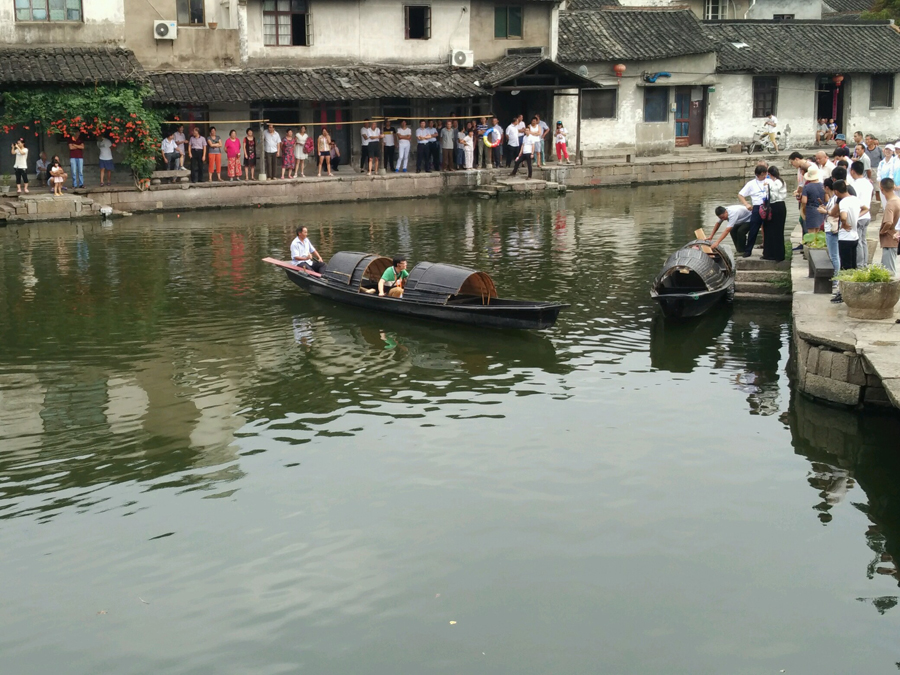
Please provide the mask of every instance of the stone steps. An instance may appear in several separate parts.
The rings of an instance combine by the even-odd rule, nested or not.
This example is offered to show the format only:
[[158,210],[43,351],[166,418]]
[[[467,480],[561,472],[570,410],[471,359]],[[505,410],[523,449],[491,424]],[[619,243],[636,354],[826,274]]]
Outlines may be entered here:
[[738,269],[736,273],[736,282],[763,282],[772,283],[780,280],[789,281],[791,277],[789,271],[771,270],[754,270]]
[[748,301],[767,302],[790,303],[792,299],[792,294],[781,295],[762,293],[738,292],[736,290],[734,297],[735,301]]
[[763,271],[761,270],[790,272],[791,263],[787,260],[779,262],[775,262],[761,259],[755,256],[748,258],[739,257],[736,261],[737,270],[742,271]]
[[791,286],[784,286],[773,283],[761,281],[735,281],[735,293],[778,295],[785,295],[790,297],[791,293]]

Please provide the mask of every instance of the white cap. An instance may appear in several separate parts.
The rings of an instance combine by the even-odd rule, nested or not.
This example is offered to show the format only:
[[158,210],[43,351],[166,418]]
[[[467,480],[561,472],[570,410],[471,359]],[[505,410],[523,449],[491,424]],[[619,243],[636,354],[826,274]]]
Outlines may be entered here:
[[895,146],[892,144],[888,144],[883,148],[886,150],[888,149],[892,151],[895,151]]

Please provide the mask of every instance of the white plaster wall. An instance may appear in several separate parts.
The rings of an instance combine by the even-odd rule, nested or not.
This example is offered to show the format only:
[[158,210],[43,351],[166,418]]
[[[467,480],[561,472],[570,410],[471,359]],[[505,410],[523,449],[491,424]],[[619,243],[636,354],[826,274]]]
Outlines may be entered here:
[[[704,19],[704,14],[705,0],[619,0],[622,6],[656,7],[686,6],[700,19]],[[726,4],[724,20],[743,19],[751,3],[750,0],[726,0]],[[818,0],[796,0],[799,2],[807,2],[812,3]],[[788,3],[792,0],[786,0]]]
[[794,14],[794,20],[820,20],[822,16],[822,3],[818,0],[756,0],[756,3],[747,11],[747,18],[757,20],[772,20],[774,14]]
[[313,45],[308,47],[268,47],[263,44],[263,18],[262,3],[258,0],[248,2],[248,33],[250,58],[276,65],[280,63],[295,65],[329,65],[353,63],[448,63],[450,52],[456,49],[468,49],[470,40],[470,0],[431,0],[431,38],[427,40],[405,40],[405,24],[404,5],[393,0],[309,0],[313,26]]
[[57,45],[120,45],[124,39],[124,0],[82,0],[83,22],[17,22],[15,16],[15,8],[13,0],[0,3],[0,44]]
[[881,140],[883,145],[900,137],[900,90],[900,76],[894,75],[894,107],[890,109],[870,109],[870,93],[871,75],[848,75],[850,84],[849,91],[848,120],[846,132],[849,139],[856,130],[862,131],[863,135],[871,133]]
[[[724,145],[748,140],[756,129],[762,125],[763,119],[752,118],[752,74],[719,74],[715,92],[710,94],[707,121],[707,145]],[[793,144],[814,142],[815,106],[815,75],[792,76],[779,76],[779,91],[775,113],[782,131],[786,125],[791,125]]]

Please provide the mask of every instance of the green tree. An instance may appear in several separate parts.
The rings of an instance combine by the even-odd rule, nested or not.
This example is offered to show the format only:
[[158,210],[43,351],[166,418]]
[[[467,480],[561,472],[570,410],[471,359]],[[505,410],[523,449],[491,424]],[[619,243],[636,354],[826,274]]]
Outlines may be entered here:
[[900,0],[876,0],[873,5],[870,11],[861,13],[861,18],[867,20],[900,20]]

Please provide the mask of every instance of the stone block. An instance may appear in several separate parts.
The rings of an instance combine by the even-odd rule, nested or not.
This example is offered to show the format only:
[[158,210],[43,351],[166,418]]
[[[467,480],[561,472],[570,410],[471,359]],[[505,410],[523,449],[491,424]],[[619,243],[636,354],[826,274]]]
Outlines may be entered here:
[[863,386],[867,384],[867,379],[862,366],[863,359],[857,356],[855,356],[850,358],[850,363],[847,380],[848,382],[859,386]]
[[[810,347],[807,360],[807,367],[810,373],[818,373],[818,368],[820,353],[822,351],[820,347]],[[807,344],[804,340],[800,339],[800,342]]]
[[832,359],[831,378],[840,381],[845,382],[849,382],[849,376],[850,358],[844,353],[834,353]]
[[833,359],[835,353],[827,349],[822,349],[821,348],[817,367],[815,373],[824,377],[830,378]]
[[871,387],[883,387],[881,380],[878,375],[874,374],[866,375],[866,386]]
[[810,373],[806,379],[806,393],[816,398],[839,404],[850,406],[855,406],[859,404],[862,391],[861,387],[844,382],[839,382],[835,380]]
[[864,405],[872,405],[880,407],[892,407],[892,404],[884,387],[869,386],[865,388],[864,397]]
[[863,371],[867,375],[873,375],[876,371],[872,367],[866,358],[862,358],[861,360]]

